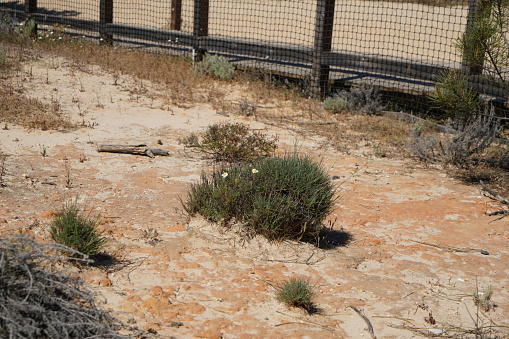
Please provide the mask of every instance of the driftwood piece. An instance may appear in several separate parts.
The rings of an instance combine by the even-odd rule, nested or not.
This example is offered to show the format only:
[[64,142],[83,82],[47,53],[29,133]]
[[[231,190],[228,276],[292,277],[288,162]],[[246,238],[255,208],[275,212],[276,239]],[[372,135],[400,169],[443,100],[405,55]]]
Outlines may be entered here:
[[[499,201],[501,203],[505,205],[509,205],[509,200],[502,197],[491,190],[484,184],[482,180],[480,180],[480,183],[482,187],[485,192],[482,194],[493,200]],[[501,213],[501,216],[489,222],[497,221],[509,216],[509,210],[501,208],[500,210],[496,211],[490,211],[485,213],[490,216],[495,215],[500,215]]]
[[102,144],[98,146],[97,151],[100,152],[123,153],[139,155],[146,155],[152,158],[156,155],[166,156],[170,154],[168,151],[160,149],[153,149],[149,147],[145,144],[131,145],[105,144]]

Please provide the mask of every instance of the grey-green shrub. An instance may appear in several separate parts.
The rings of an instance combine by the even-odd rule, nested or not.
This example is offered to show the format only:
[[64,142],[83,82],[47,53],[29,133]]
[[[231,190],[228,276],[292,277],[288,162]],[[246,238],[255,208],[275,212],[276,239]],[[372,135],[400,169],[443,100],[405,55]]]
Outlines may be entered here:
[[326,110],[332,113],[339,113],[344,111],[348,109],[348,103],[346,99],[336,95],[336,96],[326,98],[323,103],[325,110]]
[[318,234],[323,228],[322,222],[334,207],[335,188],[329,176],[321,164],[312,161],[309,156],[300,156],[294,152],[280,157],[266,158],[255,162],[251,165],[245,164],[227,166],[213,172],[210,178],[203,174],[200,182],[192,185],[188,198],[184,205],[187,212],[191,215],[200,214],[212,221],[221,221],[225,226],[234,220],[242,224],[249,230],[262,235],[272,240],[297,239],[318,239]]
[[199,65],[203,69],[214,75],[222,80],[229,80],[234,77],[235,71],[232,66],[226,58],[222,56],[216,55],[211,55],[206,53],[203,58]]

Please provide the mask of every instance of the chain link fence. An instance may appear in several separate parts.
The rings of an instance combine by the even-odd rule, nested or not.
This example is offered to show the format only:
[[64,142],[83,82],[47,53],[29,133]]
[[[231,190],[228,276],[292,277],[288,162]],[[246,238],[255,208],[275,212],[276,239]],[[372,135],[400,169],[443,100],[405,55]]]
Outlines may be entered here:
[[[273,76],[300,79],[311,96],[324,96],[343,86],[373,85],[380,89],[386,98],[408,108],[426,108],[426,94],[434,90],[434,80],[444,69],[469,69],[463,57],[455,46],[457,39],[464,34],[475,16],[476,0],[417,0],[413,1],[319,0],[110,0],[65,1],[45,0],[8,1],[0,0],[0,11],[6,12],[20,20],[34,19],[38,24],[39,29],[56,24],[66,26],[69,32],[99,39],[105,43],[148,47],[174,54],[186,54],[198,60],[205,52],[223,54],[238,68],[253,69]],[[505,105],[508,91],[485,81],[481,75],[471,73],[469,84],[485,98]]]

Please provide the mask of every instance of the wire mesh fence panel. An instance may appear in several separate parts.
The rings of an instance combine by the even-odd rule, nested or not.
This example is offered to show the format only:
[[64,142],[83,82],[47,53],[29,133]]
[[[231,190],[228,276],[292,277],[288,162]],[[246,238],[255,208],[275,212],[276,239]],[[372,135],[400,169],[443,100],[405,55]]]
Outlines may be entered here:
[[[302,1],[242,0],[227,1],[223,0],[211,0],[209,3],[208,34],[212,41],[207,45],[207,49],[221,51],[243,57],[231,58],[232,62],[240,67],[258,68],[268,72],[276,72],[280,74],[290,74],[306,78],[310,73],[310,63],[314,38],[314,32],[316,12],[316,3],[309,0]],[[226,40],[214,40],[215,37],[228,39]],[[292,53],[297,50],[302,53]]]
[[72,27],[71,32],[78,34],[85,34],[97,37],[100,26],[99,23],[100,11],[99,0],[80,1],[78,0],[65,1],[47,0],[37,0],[36,20],[40,24],[48,26],[43,28],[50,28],[49,26],[60,25]]
[[338,0],[335,7],[332,51],[337,53],[338,59],[331,61],[336,67],[331,69],[331,79],[337,82],[375,85],[396,90],[397,95],[408,94],[423,94],[433,90],[435,76],[444,68],[460,68],[462,64],[462,56],[455,47],[457,39],[465,32],[468,15],[468,1],[422,1],[424,3],[393,1]]
[[248,40],[272,44],[286,44],[311,47],[313,45],[316,3],[308,0],[303,1],[269,0],[254,1],[250,0],[211,0],[210,4],[209,25],[209,35]]
[[[145,1],[133,0],[125,0],[114,2],[114,12],[113,23],[118,24],[123,24],[140,27],[164,30],[177,30],[189,33],[192,33],[193,13],[193,2],[188,0],[184,1],[180,0],[168,0],[164,1],[152,0]],[[176,18],[180,15],[180,19]]]
[[432,65],[451,67],[458,67],[461,63],[461,57],[454,48],[455,41],[465,30],[467,20],[468,8],[467,1],[463,5],[446,7],[394,1],[369,1],[357,0],[349,1],[341,0],[336,2],[334,25],[333,49],[363,55],[405,59]]

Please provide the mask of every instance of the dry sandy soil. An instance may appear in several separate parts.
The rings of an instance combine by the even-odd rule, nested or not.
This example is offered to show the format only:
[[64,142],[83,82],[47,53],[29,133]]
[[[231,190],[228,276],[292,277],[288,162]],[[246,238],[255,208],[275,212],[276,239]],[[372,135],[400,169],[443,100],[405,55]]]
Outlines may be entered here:
[[[397,160],[373,157],[363,148],[348,155],[320,146],[322,140],[258,122],[255,118],[225,117],[206,105],[189,108],[172,107],[159,100],[157,86],[143,82],[144,92],[132,90],[140,86],[140,82],[122,74],[115,85],[114,75],[93,66],[79,70],[73,69],[66,60],[43,58],[27,66],[19,75],[28,94],[46,102],[57,99],[62,110],[90,126],[73,131],[38,131],[10,125],[0,131],[1,151],[7,155],[0,197],[0,229],[1,233],[28,232],[45,241],[50,240],[48,230],[52,213],[62,208],[64,202],[75,198],[94,215],[100,213],[109,241],[107,252],[130,262],[108,268],[85,269],[81,273],[104,306],[122,320],[158,334],[182,338],[368,338],[367,324],[350,306],[357,308],[370,320],[377,338],[413,338],[421,335],[402,326],[421,329],[422,333],[455,333],[453,328],[472,329],[476,321],[484,326],[496,324],[499,331],[506,331],[509,324],[509,220],[492,221],[485,213],[496,208],[496,204],[482,195],[478,188],[461,184],[439,169],[424,169],[410,160]],[[181,146],[177,140],[191,132],[203,132],[209,124],[220,121],[240,121],[266,133],[280,136],[280,150],[291,149],[297,140],[301,151],[323,163],[339,187],[336,209],[327,220],[335,230],[344,234],[344,241],[334,249],[320,250],[311,245],[288,242],[276,245],[256,238],[246,242],[234,229],[225,231],[198,218],[189,219],[180,204],[179,197],[185,198],[190,184],[198,179],[202,170],[211,171],[211,162]],[[311,314],[285,306],[275,299],[274,287],[288,277],[306,277],[315,287],[317,313]],[[142,143],[169,150],[170,156],[153,158],[125,154],[97,153],[96,146],[105,143],[129,144]],[[495,310],[477,313],[472,296],[473,289],[484,290],[493,285]],[[232,101],[249,92],[247,88],[230,88],[224,84],[218,84]]]

